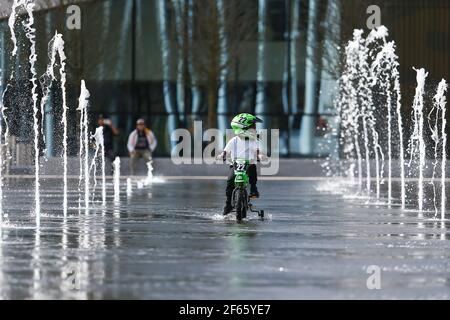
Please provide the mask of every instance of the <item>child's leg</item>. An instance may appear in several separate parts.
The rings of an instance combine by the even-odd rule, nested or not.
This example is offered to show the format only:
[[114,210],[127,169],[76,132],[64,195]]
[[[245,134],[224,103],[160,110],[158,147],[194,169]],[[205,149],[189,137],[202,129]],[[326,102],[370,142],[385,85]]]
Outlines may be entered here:
[[256,184],[257,184],[257,166],[254,164],[253,164],[248,167],[247,172],[249,178],[250,190],[250,196],[254,197],[258,197],[259,195]]
[[227,204],[231,204],[231,199],[233,191],[235,187],[234,182],[235,178],[233,166],[232,168],[231,166],[230,171],[227,181],[226,189],[226,193],[227,201],[226,199]]
[[249,178],[249,182],[252,187],[252,185],[256,186],[257,182],[257,168],[255,164],[250,164],[247,170],[247,174]]
[[234,183],[235,176],[234,173],[234,169],[231,167],[230,173],[227,180],[226,191],[226,202],[225,206],[223,210],[223,214],[225,215],[229,214],[232,210],[231,200],[233,191],[235,186]]

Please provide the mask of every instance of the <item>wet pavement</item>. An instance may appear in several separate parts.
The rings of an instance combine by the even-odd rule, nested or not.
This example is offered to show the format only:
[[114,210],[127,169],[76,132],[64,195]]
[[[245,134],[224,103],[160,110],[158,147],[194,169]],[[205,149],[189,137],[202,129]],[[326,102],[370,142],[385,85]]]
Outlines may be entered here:
[[[403,211],[397,207],[389,208],[383,203],[378,204],[359,198],[341,194],[339,185],[329,186],[325,182],[303,181],[259,181],[262,198],[254,202],[257,207],[265,210],[267,219],[261,222],[255,213],[242,223],[237,223],[232,215],[224,219],[221,214],[225,181],[203,180],[168,181],[136,189],[128,196],[123,182],[119,201],[114,201],[112,182],[108,181],[106,209],[101,207],[99,185],[92,209],[80,208],[78,191],[74,180],[70,188],[68,217],[63,216],[61,183],[57,180],[42,182],[42,225],[37,231],[33,214],[33,180],[7,180],[4,192],[4,210],[7,220],[1,229],[0,258],[0,299],[311,299],[446,298],[450,298],[450,222],[435,219],[432,213],[420,215],[414,210]],[[368,289],[367,284],[369,266],[380,267],[380,289]]]

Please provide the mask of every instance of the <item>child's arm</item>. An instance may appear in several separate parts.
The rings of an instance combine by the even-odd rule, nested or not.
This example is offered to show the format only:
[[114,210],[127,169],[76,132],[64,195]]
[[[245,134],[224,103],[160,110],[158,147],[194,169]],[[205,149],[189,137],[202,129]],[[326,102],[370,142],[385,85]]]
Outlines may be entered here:
[[265,162],[269,160],[268,156],[263,153],[258,149],[257,150],[257,161],[260,162]]
[[218,160],[223,160],[225,162],[228,156],[231,156],[232,144],[235,138],[232,138],[226,145],[224,149],[216,158]]

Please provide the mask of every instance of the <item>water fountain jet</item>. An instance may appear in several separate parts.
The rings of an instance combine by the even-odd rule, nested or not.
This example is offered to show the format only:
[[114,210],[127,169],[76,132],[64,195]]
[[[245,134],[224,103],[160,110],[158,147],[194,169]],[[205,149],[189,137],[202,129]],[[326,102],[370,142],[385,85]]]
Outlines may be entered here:
[[441,167],[441,219],[444,220],[445,218],[446,202],[446,188],[445,184],[446,176],[446,163],[447,157],[446,150],[447,146],[446,121],[446,96],[448,85],[446,80],[442,79],[438,86],[438,88],[435,96],[433,97],[434,105],[441,113],[441,134],[442,144]]
[[88,125],[88,119],[87,106],[88,108],[90,94],[86,87],[84,79],[81,82],[81,89],[79,99],[79,103],[77,111],[80,111],[80,133],[79,137],[80,141],[80,164],[79,187],[84,180],[84,199],[86,211],[89,206],[89,191],[90,187],[89,178],[89,148]]
[[423,212],[424,194],[424,180],[425,158],[426,154],[424,136],[423,137],[424,125],[424,118],[423,114],[424,106],[425,83],[428,73],[422,68],[420,69],[414,69],[416,72],[417,85],[413,105],[413,119],[414,125],[413,132],[410,139],[409,146],[410,160],[408,164],[409,168],[411,165],[415,155],[419,155],[419,161],[418,168],[419,172],[418,191],[418,206],[419,212]]
[[116,157],[113,163],[114,169],[113,183],[114,185],[114,201],[116,201],[116,202],[120,200],[120,164],[121,162],[119,157]]

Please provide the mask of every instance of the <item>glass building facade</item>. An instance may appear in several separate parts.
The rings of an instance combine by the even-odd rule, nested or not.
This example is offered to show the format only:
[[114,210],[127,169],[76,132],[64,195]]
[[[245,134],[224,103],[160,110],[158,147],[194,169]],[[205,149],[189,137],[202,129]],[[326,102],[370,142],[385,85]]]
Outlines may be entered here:
[[[99,0],[81,2],[81,28],[72,30],[67,27],[68,5],[45,9],[35,12],[38,75],[44,74],[48,63],[48,44],[57,30],[65,40],[71,154],[76,154],[78,119],[76,109],[81,79],[85,80],[91,95],[89,110],[92,127],[100,113],[108,117],[121,132],[114,143],[117,155],[126,155],[126,140],[137,118],[144,118],[159,140],[157,156],[169,156],[171,149],[170,133],[176,128],[185,128],[192,131],[194,120],[202,120],[204,129],[214,126],[224,130],[235,113],[254,112],[265,120],[264,128],[280,129],[280,156],[325,156],[331,150],[323,147],[324,137],[336,117],[333,107],[333,92],[340,69],[341,47],[350,39],[353,28],[367,29],[367,7],[375,1],[332,0]],[[381,22],[389,28],[392,39],[396,40],[401,62],[402,83],[406,85],[405,100],[410,96],[414,82],[412,66],[426,66],[436,78],[449,78],[449,1],[390,0],[377,2],[381,10]],[[0,65],[4,88],[9,85],[4,101],[11,124],[11,133],[24,141],[31,141],[30,126],[32,119],[30,97],[29,43],[19,23],[16,32],[19,45],[17,58],[11,57],[12,45],[6,16],[0,22]],[[45,110],[46,131],[53,141],[48,151],[49,155],[59,155],[61,90],[56,82]]]

